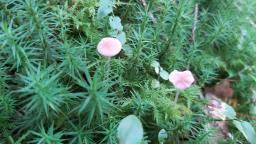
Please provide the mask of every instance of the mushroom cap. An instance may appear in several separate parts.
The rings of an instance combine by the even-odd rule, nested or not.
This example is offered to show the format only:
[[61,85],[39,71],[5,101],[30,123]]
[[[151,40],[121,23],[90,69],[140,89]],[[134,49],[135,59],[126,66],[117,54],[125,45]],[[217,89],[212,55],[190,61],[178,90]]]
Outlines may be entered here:
[[98,43],[97,47],[97,51],[102,55],[106,57],[111,57],[115,56],[121,51],[122,47],[122,46],[121,42],[117,39],[115,38],[108,37],[101,39],[102,40]]
[[169,76],[169,81],[174,85],[176,89],[181,90],[183,90],[191,86],[194,81],[194,78],[192,74],[189,70],[183,71],[179,71],[175,70],[171,72]]

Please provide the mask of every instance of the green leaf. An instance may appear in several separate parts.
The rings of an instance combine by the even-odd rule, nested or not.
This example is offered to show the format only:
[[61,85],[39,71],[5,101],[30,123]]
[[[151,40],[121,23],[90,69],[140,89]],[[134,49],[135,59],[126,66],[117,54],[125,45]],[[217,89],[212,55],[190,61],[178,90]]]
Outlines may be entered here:
[[168,80],[169,78],[169,73],[161,68],[160,69],[160,73],[159,73],[161,78],[165,80]]
[[153,66],[156,73],[157,74],[159,74],[160,70],[160,63],[156,61],[152,61],[151,64],[152,68]]
[[123,29],[123,27],[121,23],[121,19],[119,17],[115,16],[110,16],[109,19],[109,23],[111,28],[115,30],[122,31]]
[[235,119],[236,117],[236,113],[232,106],[229,105],[225,103],[224,104],[225,111],[223,112],[224,116],[225,116],[229,119]]
[[159,62],[155,61],[152,61],[151,64],[152,67],[160,67],[160,66]]
[[223,120],[230,119],[232,120],[236,118],[236,113],[234,109],[229,105],[223,102],[221,102],[221,108],[215,109],[214,111],[216,116],[217,114],[218,118]]
[[159,74],[162,79],[167,80],[169,79],[169,73],[163,69],[160,65],[160,63],[156,61],[152,61],[151,64],[152,68],[153,66],[156,73],[157,74]]
[[126,36],[125,32],[122,32],[118,33],[118,34],[116,38],[119,39],[122,44],[125,44],[126,42]]
[[138,144],[142,141],[143,137],[143,128],[142,124],[138,118],[134,115],[130,115],[121,120],[121,121],[117,129],[117,135],[120,144]]
[[105,7],[100,7],[98,10],[98,11],[97,15],[98,19],[102,19],[103,18],[109,14],[113,11],[113,8],[109,6],[103,6]]
[[100,2],[100,6],[97,12],[97,15],[98,19],[101,19],[105,17],[113,11],[113,7],[115,3],[115,1],[113,0],[101,0]]
[[121,32],[117,30],[111,30],[109,33],[109,35],[118,39],[122,44],[123,46],[126,42],[126,36],[125,32]]
[[240,121],[234,120],[233,122],[234,124],[244,136],[247,140],[249,142],[252,144],[256,144],[256,135],[255,131],[253,127],[249,122],[245,121]]

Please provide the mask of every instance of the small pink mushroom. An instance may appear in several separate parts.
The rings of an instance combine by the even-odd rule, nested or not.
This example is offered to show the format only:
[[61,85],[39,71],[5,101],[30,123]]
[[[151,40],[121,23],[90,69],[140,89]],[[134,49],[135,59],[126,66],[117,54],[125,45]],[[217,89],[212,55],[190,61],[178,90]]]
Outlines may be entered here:
[[122,44],[121,43],[118,39],[109,37],[105,37],[107,38],[103,38],[98,44],[97,47],[97,51],[102,55],[106,57],[111,57],[115,56],[120,52],[122,48]]
[[191,86],[194,81],[194,78],[192,74],[189,70],[183,71],[179,71],[175,70],[171,72],[169,76],[169,81],[174,85],[176,89],[181,90],[183,90]]

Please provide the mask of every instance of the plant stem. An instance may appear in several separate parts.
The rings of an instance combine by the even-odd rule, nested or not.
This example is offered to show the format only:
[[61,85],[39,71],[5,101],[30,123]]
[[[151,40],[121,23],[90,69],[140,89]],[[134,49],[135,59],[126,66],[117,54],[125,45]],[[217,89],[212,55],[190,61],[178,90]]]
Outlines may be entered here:
[[107,61],[105,66],[106,72],[104,75],[104,79],[108,79],[110,75],[109,72],[110,74],[111,68],[111,58],[109,57],[108,56]]

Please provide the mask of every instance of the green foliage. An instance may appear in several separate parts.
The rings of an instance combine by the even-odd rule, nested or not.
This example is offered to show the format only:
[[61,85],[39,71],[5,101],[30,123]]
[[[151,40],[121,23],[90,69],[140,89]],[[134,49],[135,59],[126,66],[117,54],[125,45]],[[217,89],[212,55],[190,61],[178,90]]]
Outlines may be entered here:
[[43,125],[42,127],[41,125],[40,129],[40,130],[41,131],[37,132],[32,131],[31,133],[35,136],[32,141],[29,142],[34,143],[36,143],[41,144],[39,143],[46,144],[50,144],[54,143],[57,144],[61,144],[63,143],[63,139],[61,138],[63,135],[63,133],[61,132],[55,133],[54,130],[55,132],[53,125],[51,125],[51,127],[46,131]]
[[1,137],[1,136],[6,137],[10,135],[11,129],[15,128],[14,127],[14,124],[9,122],[14,120],[11,119],[15,118],[13,116],[15,113],[15,102],[11,96],[9,95],[0,94],[0,126],[1,132],[0,139]]
[[142,141],[143,137],[143,127],[141,122],[137,117],[133,115],[129,115],[121,120],[117,129],[117,136],[121,144],[122,143],[140,143]]
[[250,123],[245,121],[236,121],[232,122],[234,123],[236,127],[240,130],[248,141],[253,144],[254,143],[256,143],[256,134],[254,129]]
[[100,20],[101,19],[105,17],[113,11],[113,7],[115,3],[115,0],[100,0],[100,7],[98,9],[97,16]]
[[88,70],[85,70],[85,75],[86,79],[81,78],[83,77],[75,78],[78,84],[86,90],[86,92],[81,93],[81,98],[82,103],[76,108],[80,114],[81,113],[85,112],[87,114],[88,124],[90,125],[93,120],[99,120],[103,123],[104,115],[105,114],[106,114],[113,108],[114,108],[111,102],[112,101],[113,101],[111,97],[113,97],[114,93],[112,93],[108,92],[112,85],[116,84],[107,80],[101,80],[98,71],[96,72],[95,73],[93,77],[91,77]]
[[3,22],[1,25],[1,29],[3,30],[0,36],[1,38],[1,43],[3,48],[2,55],[7,54],[9,54],[9,58],[6,59],[5,63],[13,64],[13,67],[18,67],[21,65],[27,65],[29,61],[25,51],[26,48],[22,48],[22,47],[19,41],[20,38],[18,38],[23,36],[18,34],[22,34],[19,28],[15,29],[13,29],[12,22],[8,25],[7,23]]
[[[68,143],[72,144],[83,143],[106,143],[113,144],[118,143],[117,130],[119,122],[128,115],[136,115],[141,121],[144,132],[143,143],[158,143],[158,134],[161,129],[165,129],[168,136],[165,143],[208,143],[216,131],[211,129],[205,129],[205,125],[213,121],[204,113],[206,101],[202,89],[214,85],[223,79],[231,79],[235,97],[239,103],[235,109],[238,118],[244,121],[248,121],[255,127],[255,122],[251,120],[250,110],[256,103],[254,93],[256,87],[255,48],[256,35],[255,12],[256,2],[252,0],[131,0],[35,0],[0,0],[0,143]],[[190,69],[196,80],[193,86],[181,92],[178,104],[173,103],[176,91],[168,81],[168,74],[175,69],[180,70]],[[110,60],[99,55],[96,50],[97,44],[104,37],[114,37],[119,39],[123,45],[121,53]],[[234,138],[222,139],[223,143],[245,143],[247,132],[242,128],[235,129],[234,125],[230,125],[230,132]],[[236,119],[233,108],[229,107],[231,114],[230,119]],[[241,113],[249,116],[239,118]]]
[[23,100],[21,105],[24,105],[24,110],[29,113],[36,112],[39,118],[41,115],[45,115],[48,117],[50,112],[59,112],[61,111],[60,107],[68,101],[72,96],[73,95],[68,92],[68,88],[64,87],[60,84],[58,82],[58,78],[60,74],[60,73],[55,74],[54,67],[49,67],[45,69],[41,70],[41,69],[40,65],[38,68],[34,68],[31,70],[27,70],[27,75],[20,75],[21,82],[23,82],[24,86],[20,89],[17,91],[20,93]]

